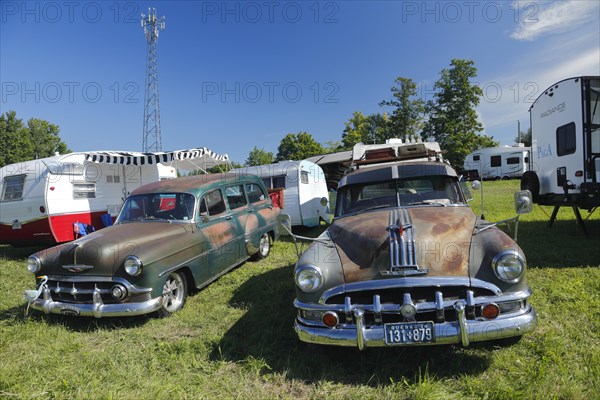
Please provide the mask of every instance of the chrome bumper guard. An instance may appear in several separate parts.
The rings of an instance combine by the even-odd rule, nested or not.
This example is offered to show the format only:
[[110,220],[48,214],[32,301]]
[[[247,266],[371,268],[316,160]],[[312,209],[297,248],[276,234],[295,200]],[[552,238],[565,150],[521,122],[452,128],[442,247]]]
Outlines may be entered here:
[[78,316],[86,316],[98,318],[107,317],[112,317],[135,316],[155,312],[162,306],[162,296],[142,302],[107,304],[103,303],[100,292],[97,288],[92,294],[93,304],[83,303],[60,302],[52,300],[50,289],[46,285],[42,292],[42,296],[34,301],[31,305],[31,308],[49,314],[56,314]]
[[[456,321],[440,322],[434,322],[434,335],[435,341],[430,343],[415,343],[386,345],[384,327],[377,316],[383,306],[374,300],[375,305],[350,305],[350,299],[346,297],[346,304],[337,309],[335,305],[309,304],[295,300],[294,305],[299,310],[315,311],[334,310],[342,315],[346,314],[346,323],[334,328],[310,324],[297,316],[294,328],[300,340],[308,343],[343,346],[354,346],[362,350],[367,347],[398,346],[411,346],[457,344],[467,346],[473,342],[493,340],[519,336],[533,331],[537,325],[537,315],[535,309],[529,304],[522,310],[501,315],[497,318],[492,320],[478,319],[467,319],[468,311],[472,298],[467,302],[459,300],[451,304],[457,315]],[[364,311],[375,311],[377,324],[369,326],[365,325]],[[353,317],[354,323],[349,323],[349,318]]]

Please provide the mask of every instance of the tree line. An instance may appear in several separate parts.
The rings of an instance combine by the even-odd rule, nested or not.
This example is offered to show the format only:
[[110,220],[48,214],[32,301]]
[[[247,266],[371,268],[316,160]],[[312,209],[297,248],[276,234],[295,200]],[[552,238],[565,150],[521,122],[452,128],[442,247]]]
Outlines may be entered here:
[[477,70],[472,60],[464,59],[452,59],[449,67],[442,70],[439,78],[434,85],[434,94],[431,100],[426,101],[419,97],[417,83],[406,77],[397,77],[391,89],[391,98],[379,102],[379,106],[387,111],[366,115],[359,111],[355,112],[345,124],[340,140],[336,142],[328,142],[325,147],[319,143],[307,132],[286,135],[280,143],[276,155],[255,146],[244,163],[248,165],[258,165],[285,160],[301,160],[312,156],[351,149],[357,143],[385,143],[386,139],[397,138],[412,140],[419,138],[424,141],[437,141],[442,149],[447,151],[446,157],[453,166],[461,168],[466,155],[479,148],[498,146],[498,142],[491,137],[480,133],[484,126],[479,122],[475,109],[479,104],[483,93],[480,87],[471,82],[477,75]]
[[59,135],[59,127],[47,121],[35,118],[29,119],[26,124],[20,119],[16,117],[16,111],[8,111],[0,116],[0,167],[10,164],[25,161],[53,156],[57,152],[61,154],[70,153],[71,151],[61,139]]

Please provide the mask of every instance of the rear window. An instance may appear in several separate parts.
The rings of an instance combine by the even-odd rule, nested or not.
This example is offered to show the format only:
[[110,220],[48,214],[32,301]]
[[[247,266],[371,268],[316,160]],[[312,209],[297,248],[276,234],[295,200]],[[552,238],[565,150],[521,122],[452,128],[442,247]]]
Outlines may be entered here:
[[575,153],[576,149],[576,127],[574,122],[569,123],[556,129],[557,156],[562,156],[571,154]]

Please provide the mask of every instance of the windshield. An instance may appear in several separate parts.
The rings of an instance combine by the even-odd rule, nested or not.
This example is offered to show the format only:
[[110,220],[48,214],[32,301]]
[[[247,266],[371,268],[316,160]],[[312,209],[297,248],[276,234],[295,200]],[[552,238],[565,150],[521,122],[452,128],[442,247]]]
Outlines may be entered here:
[[195,196],[185,193],[154,193],[132,196],[127,198],[117,219],[116,223],[132,221],[151,220],[165,220],[188,221],[193,219],[195,203]]
[[442,206],[454,204],[463,204],[464,202],[457,180],[449,176],[426,176],[417,178],[392,180],[383,182],[370,182],[345,186],[338,191],[336,213],[337,217],[378,208],[421,205]]

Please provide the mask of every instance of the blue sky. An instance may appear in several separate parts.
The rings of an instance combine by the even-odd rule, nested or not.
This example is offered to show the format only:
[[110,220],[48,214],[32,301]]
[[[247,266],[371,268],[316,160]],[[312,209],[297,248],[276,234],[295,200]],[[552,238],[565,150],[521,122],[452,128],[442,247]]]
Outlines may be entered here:
[[421,98],[430,99],[440,71],[448,67],[452,58],[471,58],[478,69],[477,80],[485,94],[477,111],[486,131],[504,145],[513,144],[519,120],[523,131],[529,127],[528,106],[551,84],[574,75],[600,75],[600,1],[452,1],[448,2],[430,1],[167,1],[144,2],[124,1],[1,1],[0,6],[0,112],[15,110],[21,119],[42,118],[60,126],[60,135],[72,150],[142,150],[143,115],[146,45],[139,19],[151,7],[156,7],[158,16],[166,16],[166,30],[160,33],[158,45],[159,88],[163,151],[205,146],[218,153],[226,153],[236,162],[244,162],[254,146],[276,153],[279,142],[286,134],[307,131],[322,143],[340,140],[345,123],[355,110],[368,114],[387,111],[377,103],[391,97],[390,89],[396,76],[409,77],[418,83]]

